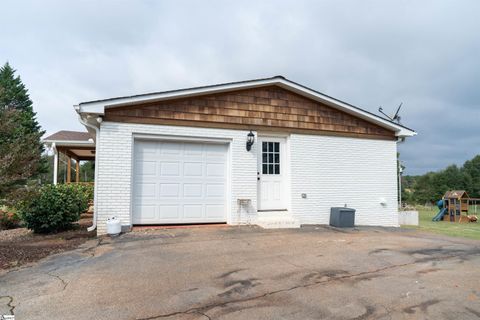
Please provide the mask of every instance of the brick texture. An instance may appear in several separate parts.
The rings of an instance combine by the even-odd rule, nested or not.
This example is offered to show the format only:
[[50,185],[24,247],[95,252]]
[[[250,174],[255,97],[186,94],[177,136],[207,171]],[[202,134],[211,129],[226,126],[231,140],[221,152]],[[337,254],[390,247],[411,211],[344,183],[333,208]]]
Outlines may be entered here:
[[[314,135],[291,134],[287,140],[290,177],[288,182],[289,186],[289,211],[303,224],[317,223],[328,224],[330,207],[347,205],[357,210],[357,225],[375,225],[398,226],[396,184],[396,145],[394,141]],[[131,225],[131,198],[133,147],[134,135],[139,134],[205,138],[215,138],[230,139],[230,158],[229,165],[231,188],[229,203],[230,210],[227,214],[227,224],[251,223],[256,218],[257,196],[257,143],[249,153],[245,148],[246,137],[249,131],[224,129],[119,123],[106,121],[101,124],[100,137],[98,142],[96,155],[99,174],[97,185],[98,191],[97,220],[98,234],[106,234],[106,219],[114,215],[120,218],[123,225]],[[239,208],[238,199],[250,199],[252,205],[244,211]],[[386,205],[379,204],[382,197],[387,201]],[[301,197],[302,192],[308,194],[306,199]]]
[[[356,209],[356,224],[362,225],[398,226],[396,162],[396,143],[392,141],[321,136],[317,135],[290,135],[291,192],[291,209],[294,216],[303,224],[329,224],[330,207],[346,206]],[[381,205],[381,198],[386,199],[386,205]],[[307,199],[302,198],[301,193],[307,193]]]

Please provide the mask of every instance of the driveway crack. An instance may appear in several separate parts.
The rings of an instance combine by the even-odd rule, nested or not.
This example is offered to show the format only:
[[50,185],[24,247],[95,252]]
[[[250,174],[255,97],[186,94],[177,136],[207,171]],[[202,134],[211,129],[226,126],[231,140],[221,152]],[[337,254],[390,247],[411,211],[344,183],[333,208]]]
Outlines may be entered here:
[[[271,291],[255,296],[215,303],[209,304],[202,306],[188,309],[184,311],[179,311],[166,314],[162,314],[144,318],[137,318],[137,320],[151,320],[171,317],[176,315],[198,313],[210,319],[204,312],[217,307],[223,307],[232,304],[252,301],[270,296],[295,290],[302,288],[307,288],[328,283],[341,281],[364,276],[383,272],[388,270],[410,266],[411,266],[423,261],[414,261],[407,263],[392,265],[369,271],[360,272],[355,274],[349,274],[328,278],[323,280],[315,281],[311,283],[304,284],[282,289]],[[444,259],[449,259],[458,257],[460,255],[446,255],[441,258]]]
[[13,305],[12,305],[14,300],[12,296],[6,295],[4,296],[0,296],[0,300],[4,298],[10,299],[9,300],[7,304],[6,304],[9,309],[10,314],[13,315],[14,315],[15,306]]
[[211,320],[211,317],[204,313],[199,311],[195,311],[191,313],[195,313],[205,317],[209,320]]
[[62,291],[64,291],[68,285],[68,282],[66,281],[58,275],[54,274],[50,272],[46,273],[46,274],[57,279],[61,282],[63,286]]

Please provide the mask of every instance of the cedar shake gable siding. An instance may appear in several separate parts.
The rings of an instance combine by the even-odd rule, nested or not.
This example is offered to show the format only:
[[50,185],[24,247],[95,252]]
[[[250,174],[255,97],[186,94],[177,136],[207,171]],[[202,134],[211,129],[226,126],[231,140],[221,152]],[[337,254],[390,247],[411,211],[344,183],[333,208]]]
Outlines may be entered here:
[[175,125],[240,129],[268,130],[274,131],[347,136],[394,140],[395,132],[331,107],[276,86],[270,86],[176,99],[105,109],[105,121],[151,124]]

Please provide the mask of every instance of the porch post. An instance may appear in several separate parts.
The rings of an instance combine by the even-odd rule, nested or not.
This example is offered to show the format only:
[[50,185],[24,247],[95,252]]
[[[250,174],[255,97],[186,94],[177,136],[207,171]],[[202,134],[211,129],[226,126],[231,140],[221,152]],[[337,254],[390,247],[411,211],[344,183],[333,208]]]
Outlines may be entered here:
[[67,177],[66,182],[69,183],[71,182],[71,157],[69,156],[67,156]]
[[75,159],[76,163],[76,183],[79,183],[80,181],[80,167],[78,158]]
[[57,151],[55,143],[53,143],[52,146],[54,153],[54,160],[53,177],[53,184],[56,185],[57,185],[58,167],[58,160],[59,162],[58,155],[58,151]]

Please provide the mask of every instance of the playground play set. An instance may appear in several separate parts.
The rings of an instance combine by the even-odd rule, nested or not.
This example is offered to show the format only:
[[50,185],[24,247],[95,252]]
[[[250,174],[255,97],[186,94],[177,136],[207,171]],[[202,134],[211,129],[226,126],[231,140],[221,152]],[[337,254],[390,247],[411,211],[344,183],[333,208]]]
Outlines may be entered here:
[[[454,190],[452,191],[447,191],[441,200],[436,203],[440,210],[436,216],[431,220],[434,221],[465,222],[475,222],[479,219],[474,215],[469,215],[470,203],[477,200],[469,197],[466,191],[462,190]],[[473,209],[476,215],[476,203]]]

